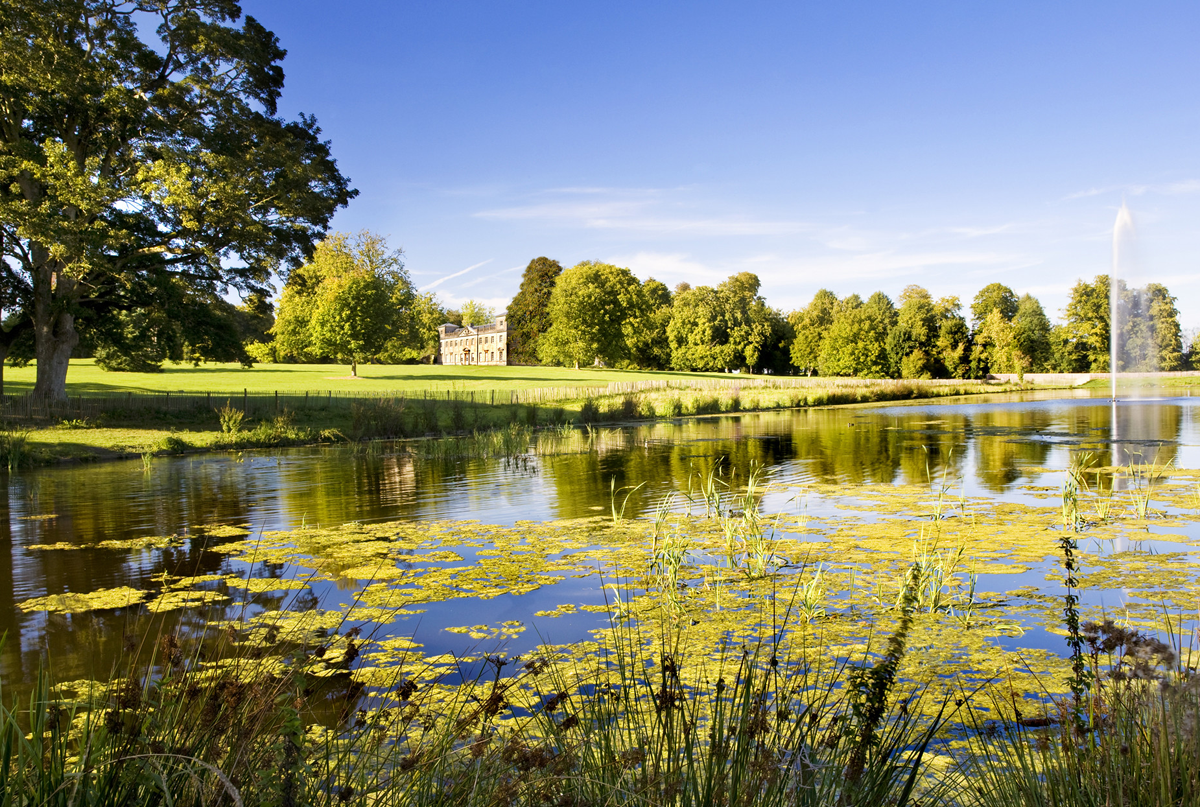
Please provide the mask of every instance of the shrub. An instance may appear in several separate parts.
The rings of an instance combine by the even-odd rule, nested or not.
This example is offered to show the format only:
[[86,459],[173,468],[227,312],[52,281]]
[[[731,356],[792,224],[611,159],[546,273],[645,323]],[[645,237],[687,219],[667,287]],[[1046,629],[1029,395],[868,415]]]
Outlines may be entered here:
[[225,406],[216,410],[221,428],[222,433],[228,435],[233,435],[241,431],[243,421],[245,417],[245,412],[231,405],[230,401],[227,400]]
[[580,408],[579,419],[582,424],[591,424],[598,421],[601,413],[597,403],[593,398],[589,397],[584,400]]

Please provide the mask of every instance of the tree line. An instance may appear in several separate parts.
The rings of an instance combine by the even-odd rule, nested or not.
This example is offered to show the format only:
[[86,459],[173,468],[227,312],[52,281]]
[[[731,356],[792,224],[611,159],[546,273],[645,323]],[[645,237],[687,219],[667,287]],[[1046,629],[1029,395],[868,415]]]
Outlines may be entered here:
[[[863,300],[855,293],[841,298],[822,288],[806,307],[786,314],[766,304],[754,273],[739,272],[717,286],[678,285],[673,292],[657,280],[638,281],[628,269],[587,261],[565,270],[557,262],[540,257],[528,265],[521,287],[508,310],[512,356],[519,362],[564,365],[599,363],[617,367],[690,371],[740,371],[835,376],[915,378],[982,378],[991,373],[1061,372],[1108,372],[1110,277],[1103,275],[1074,285],[1062,324],[1052,324],[1039,301],[1029,293],[1019,297],[1005,284],[991,283],[976,294],[967,313],[956,296],[935,299],[927,289],[911,284],[902,291],[897,305],[881,291]],[[1120,284],[1122,363],[1118,371],[1190,369],[1193,356],[1185,352],[1174,298],[1161,283],[1133,290]]]
[[[884,293],[840,297],[822,288],[805,307],[787,314],[768,305],[760,293],[760,279],[751,272],[736,273],[715,286],[680,284],[672,290],[653,277],[641,282],[628,268],[588,260],[566,269],[558,262],[541,256],[527,265],[518,291],[506,309],[511,363],[671,370],[907,378],[982,378],[994,373],[1061,372],[1106,372],[1109,368],[1109,276],[1075,284],[1061,324],[1052,324],[1038,299],[995,282],[979,290],[966,311],[957,296],[936,298],[919,284],[906,286],[896,303]],[[433,362],[438,354],[439,324],[489,324],[496,313],[472,300],[457,311],[443,307],[434,294],[415,292],[398,250],[389,250],[385,240],[366,231],[357,235],[335,234],[316,245],[313,259],[289,273],[273,324],[247,341],[246,352],[257,361],[341,361],[355,366],[364,360],[385,363]],[[1184,348],[1174,297],[1159,283],[1135,290],[1121,284],[1123,371],[1189,369],[1193,358]]]

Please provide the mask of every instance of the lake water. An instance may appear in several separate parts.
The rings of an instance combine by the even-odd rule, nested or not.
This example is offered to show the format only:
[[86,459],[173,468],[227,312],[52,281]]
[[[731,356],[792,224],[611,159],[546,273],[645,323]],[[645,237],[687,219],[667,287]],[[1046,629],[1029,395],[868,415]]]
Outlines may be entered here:
[[[0,654],[0,678],[9,683],[27,681],[46,658],[59,680],[108,677],[133,632],[147,629],[146,616],[139,606],[73,615],[23,611],[17,604],[46,594],[83,593],[119,586],[154,588],[156,575],[244,573],[246,564],[187,540],[170,549],[47,551],[28,547],[62,542],[79,545],[147,536],[186,535],[201,524],[247,525],[253,532],[349,522],[476,520],[488,525],[605,515],[612,509],[612,488],[629,488],[625,517],[646,518],[668,492],[685,489],[690,478],[717,462],[743,473],[754,466],[779,487],[763,501],[764,512],[795,509],[793,486],[813,482],[838,483],[852,497],[857,484],[925,484],[952,478],[956,495],[1028,500],[1030,484],[1059,485],[1061,476],[1047,480],[1047,472],[1067,468],[1072,452],[1092,451],[1114,466],[1141,461],[1200,469],[1200,423],[1193,398],[1110,403],[1106,399],[1028,394],[942,403],[818,409],[679,420],[601,429],[587,449],[555,456],[530,455],[516,459],[424,459],[397,445],[374,457],[335,447],[158,458],[145,470],[140,460],[31,470],[6,474],[2,528],[8,550],[0,554],[0,629],[8,635]],[[444,625],[527,619],[532,612],[570,599],[599,599],[600,581],[587,578],[482,603],[461,600],[432,607],[410,628],[433,650],[455,650],[468,640],[441,630]],[[572,641],[603,620],[594,613],[554,621],[552,641]],[[312,593],[325,606],[354,599],[355,585],[320,583]],[[818,518],[838,511],[838,497],[825,495],[805,501],[810,515]],[[184,624],[197,621],[194,614],[174,613],[170,620]],[[517,652],[546,635],[514,640]],[[1025,644],[1048,641],[1032,635]]]

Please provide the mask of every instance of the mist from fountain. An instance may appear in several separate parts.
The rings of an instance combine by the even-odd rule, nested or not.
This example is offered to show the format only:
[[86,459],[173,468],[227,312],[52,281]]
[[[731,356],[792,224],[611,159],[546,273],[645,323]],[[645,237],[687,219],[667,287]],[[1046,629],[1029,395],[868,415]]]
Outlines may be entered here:
[[[1118,374],[1155,372],[1158,368],[1154,339],[1154,329],[1149,310],[1149,296],[1136,251],[1136,229],[1131,211],[1123,201],[1113,227],[1112,268],[1110,275],[1110,373],[1112,406],[1110,436],[1112,443],[1112,465],[1118,467],[1152,461],[1157,449],[1155,445],[1142,442],[1154,429],[1155,408],[1128,401],[1118,410]],[[1143,393],[1138,393],[1137,398],[1148,397]]]

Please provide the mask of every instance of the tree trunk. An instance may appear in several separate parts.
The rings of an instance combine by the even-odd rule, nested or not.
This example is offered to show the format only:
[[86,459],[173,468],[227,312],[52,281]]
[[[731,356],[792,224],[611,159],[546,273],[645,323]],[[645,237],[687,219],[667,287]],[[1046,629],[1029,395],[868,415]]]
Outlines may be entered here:
[[35,396],[57,401],[67,400],[66,379],[70,356],[79,339],[74,326],[74,316],[70,309],[77,287],[76,280],[62,273],[62,264],[51,258],[47,250],[38,246],[35,251],[35,268],[33,272],[33,316],[36,366]]
[[357,377],[357,360],[352,358],[352,377]]

